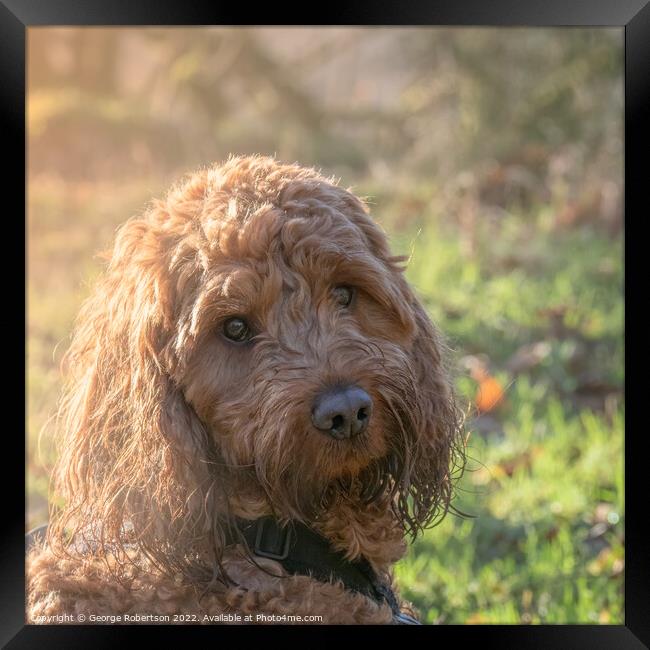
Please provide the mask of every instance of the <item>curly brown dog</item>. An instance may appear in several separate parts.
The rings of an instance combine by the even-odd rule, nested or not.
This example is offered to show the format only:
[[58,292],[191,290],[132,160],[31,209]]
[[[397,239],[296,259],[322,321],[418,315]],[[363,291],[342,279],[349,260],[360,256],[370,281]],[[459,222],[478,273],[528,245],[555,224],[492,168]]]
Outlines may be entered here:
[[404,622],[414,611],[396,595],[390,568],[406,552],[406,539],[439,520],[450,508],[455,472],[464,458],[459,414],[443,360],[441,339],[403,276],[404,257],[391,256],[387,242],[362,201],[316,171],[258,156],[240,158],[191,174],[140,217],[131,219],[120,229],[105,272],[81,310],[64,365],[68,378],[60,413],[60,454],[55,477],[55,504],[45,544],[36,544],[28,554],[27,622],[58,622],[67,614],[93,622],[109,615],[123,621],[216,622],[301,621],[298,617],[321,616],[323,624]]

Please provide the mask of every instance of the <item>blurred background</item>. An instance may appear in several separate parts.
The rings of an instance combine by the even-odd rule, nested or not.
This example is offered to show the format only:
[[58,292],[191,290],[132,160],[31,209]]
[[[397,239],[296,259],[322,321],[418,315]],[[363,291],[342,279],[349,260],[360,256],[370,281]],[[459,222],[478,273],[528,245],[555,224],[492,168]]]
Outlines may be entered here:
[[236,154],[261,153],[319,168],[370,200],[373,213],[388,234],[394,251],[411,255],[408,278],[454,349],[458,390],[467,414],[468,462],[455,505],[474,519],[451,515],[414,544],[395,572],[402,591],[429,623],[623,623],[624,519],[623,468],[624,407],[622,158],[623,110],[623,29],[397,28],[28,28],[28,162],[27,529],[46,520],[49,472],[54,458],[50,426],[61,386],[59,367],[78,308],[102,266],[94,254],[110,245],[116,228],[184,172]]

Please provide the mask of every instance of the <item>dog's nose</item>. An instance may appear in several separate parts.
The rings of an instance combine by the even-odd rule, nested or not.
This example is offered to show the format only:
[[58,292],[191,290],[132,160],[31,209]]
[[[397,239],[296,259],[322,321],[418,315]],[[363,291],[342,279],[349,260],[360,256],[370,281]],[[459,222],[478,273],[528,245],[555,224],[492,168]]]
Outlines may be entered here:
[[365,391],[357,386],[349,386],[327,391],[316,398],[312,412],[312,421],[315,427],[337,439],[351,438],[361,433],[367,428],[372,410],[372,399]]

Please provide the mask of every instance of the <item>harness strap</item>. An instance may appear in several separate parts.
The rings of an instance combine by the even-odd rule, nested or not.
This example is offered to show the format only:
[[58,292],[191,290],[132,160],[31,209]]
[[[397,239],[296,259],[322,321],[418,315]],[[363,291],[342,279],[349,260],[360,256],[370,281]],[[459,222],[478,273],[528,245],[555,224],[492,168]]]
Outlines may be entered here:
[[420,624],[416,620],[401,612],[397,599],[391,588],[379,578],[368,561],[364,557],[350,562],[340,551],[333,550],[328,540],[304,524],[294,521],[282,527],[274,517],[268,516],[253,520],[235,519],[236,530],[230,531],[226,539],[227,544],[240,543],[243,539],[251,552],[256,556],[272,559],[280,563],[287,572],[294,575],[306,575],[321,581],[340,580],[347,589],[361,593],[378,603],[387,603],[393,612],[395,622],[401,624]]

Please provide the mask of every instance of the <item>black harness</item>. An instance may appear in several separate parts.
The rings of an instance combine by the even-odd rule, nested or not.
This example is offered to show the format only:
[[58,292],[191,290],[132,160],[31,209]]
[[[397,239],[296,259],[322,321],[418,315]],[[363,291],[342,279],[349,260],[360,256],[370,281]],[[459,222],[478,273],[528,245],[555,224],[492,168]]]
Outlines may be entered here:
[[275,518],[268,516],[253,520],[237,519],[237,531],[231,531],[227,534],[226,543],[230,545],[240,543],[243,539],[251,552],[256,556],[277,561],[289,574],[309,576],[322,582],[339,581],[348,589],[362,594],[380,604],[387,603],[392,610],[394,622],[400,624],[420,624],[417,620],[401,612],[398,602],[391,588],[382,582],[364,557],[353,561],[347,560],[341,552],[332,549],[329,541],[301,522],[294,522],[282,527]]
[[[226,544],[233,545],[244,542],[255,556],[275,560],[290,574],[309,576],[322,582],[341,581],[347,589],[360,593],[380,604],[387,603],[393,611],[393,623],[419,625],[418,621],[400,611],[399,604],[391,588],[382,582],[365,558],[352,561],[347,560],[341,552],[334,550],[326,539],[307,526],[296,521],[282,528],[275,518],[269,516],[253,520],[236,519],[236,528],[227,529]],[[47,529],[47,524],[31,530],[26,536],[26,551],[34,545],[43,543]]]

